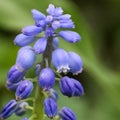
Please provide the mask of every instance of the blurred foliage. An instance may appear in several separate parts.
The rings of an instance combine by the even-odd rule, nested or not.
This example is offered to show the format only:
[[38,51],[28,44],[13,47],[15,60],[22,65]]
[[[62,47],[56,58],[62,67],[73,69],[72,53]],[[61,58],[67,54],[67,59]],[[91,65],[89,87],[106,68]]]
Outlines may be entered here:
[[[34,23],[32,16],[30,12],[33,8],[37,9],[45,13],[46,8],[47,8],[49,3],[53,3],[57,6],[61,6],[64,10],[64,13],[68,13],[72,15],[72,18],[76,26],[75,30],[82,36],[82,41],[78,43],[72,44],[68,43],[63,40],[61,40],[60,46],[70,51],[71,50],[76,52],[82,57],[84,65],[84,70],[82,74],[75,76],[83,85],[85,89],[85,96],[78,98],[73,98],[69,99],[60,95],[59,105],[62,106],[66,105],[70,107],[74,110],[77,115],[77,120],[120,120],[120,103],[119,105],[120,97],[120,62],[119,64],[120,59],[119,52],[120,42],[119,38],[120,34],[120,25],[119,23],[120,19],[119,12],[120,4],[119,0],[115,0],[107,1],[109,0],[102,1],[86,0],[88,1],[78,0],[46,0],[19,0],[21,1],[13,0],[0,0],[0,97],[1,95],[0,102],[0,110],[4,104],[10,100],[14,98],[14,93],[8,91],[5,87],[5,81],[7,73],[9,69],[15,62],[16,57],[19,47],[13,45],[13,41],[15,37],[21,30],[25,26],[30,25]],[[13,116],[7,120],[17,119],[18,120],[22,120],[15,116]],[[58,87],[55,88],[58,89]]]

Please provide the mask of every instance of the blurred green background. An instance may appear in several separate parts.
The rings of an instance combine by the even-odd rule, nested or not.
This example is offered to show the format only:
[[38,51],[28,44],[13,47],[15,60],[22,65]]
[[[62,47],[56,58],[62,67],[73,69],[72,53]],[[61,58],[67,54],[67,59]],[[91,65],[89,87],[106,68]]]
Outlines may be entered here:
[[[52,3],[56,6],[60,6],[64,9],[64,13],[68,13],[72,15],[72,18],[76,26],[75,30],[82,36],[81,42],[73,44],[68,43],[63,40],[61,40],[60,46],[63,47],[69,51],[74,51],[78,53],[82,57],[84,65],[84,69],[83,73],[74,77],[77,79],[83,84],[85,91],[85,96],[78,98],[71,98],[69,99],[60,95],[59,100],[59,105],[64,107],[64,105],[68,106],[74,110],[77,116],[77,120],[120,120],[120,0],[18,0],[0,0],[0,111],[4,104],[10,100],[14,98],[14,93],[7,90],[5,86],[6,78],[7,73],[9,69],[15,62],[17,52],[19,48],[12,43],[15,37],[21,30],[25,26],[30,25],[34,23],[30,10],[34,8],[39,10],[44,13],[49,4]],[[20,120],[22,119],[13,115],[13,116],[7,120]]]

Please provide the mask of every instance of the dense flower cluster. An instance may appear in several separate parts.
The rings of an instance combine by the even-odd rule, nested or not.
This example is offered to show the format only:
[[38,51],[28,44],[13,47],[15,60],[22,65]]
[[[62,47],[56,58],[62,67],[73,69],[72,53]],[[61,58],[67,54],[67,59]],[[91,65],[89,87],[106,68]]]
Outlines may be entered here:
[[[27,102],[22,102],[23,100],[25,101],[30,95],[31,94],[34,87],[33,80],[32,78],[26,78],[26,74],[31,67],[32,67],[36,64],[36,67],[35,70],[38,80],[36,81],[39,86],[44,94],[46,98],[45,98],[43,103],[44,107],[44,112],[48,118],[52,119],[58,117],[62,120],[76,120],[76,116],[75,115],[71,109],[67,107],[63,107],[59,112],[58,109],[58,104],[57,106],[58,96],[57,91],[52,88],[55,84],[56,79],[58,80],[58,78],[56,78],[56,72],[59,74],[59,85],[61,93],[66,96],[71,97],[77,96],[81,96],[84,94],[84,90],[82,84],[77,80],[73,78],[67,77],[66,73],[70,72],[74,75],[76,75],[82,72],[83,66],[82,61],[80,57],[77,53],[71,51],[69,52],[61,48],[59,48],[59,38],[61,38],[68,42],[72,43],[77,42],[81,40],[81,36],[76,32],[68,30],[63,30],[66,28],[70,29],[75,27],[73,22],[71,19],[71,15],[67,14],[63,14],[63,11],[61,7],[56,7],[52,4],[50,4],[46,11],[49,15],[45,15],[39,11],[34,9],[32,11],[32,15],[35,22],[35,24],[23,28],[21,34],[17,35],[14,41],[14,44],[21,47],[17,54],[16,63],[12,66],[8,72],[6,86],[9,90],[15,91],[16,100],[10,100],[5,106],[2,110],[0,114],[0,119],[5,119],[12,115],[14,113],[19,116],[20,116],[24,115],[27,109],[27,108],[31,108]],[[42,54],[43,56],[42,60],[37,63],[37,65],[36,62],[36,58]],[[49,66],[49,61],[50,61],[56,70],[52,69],[50,65]],[[65,75],[63,78],[59,73],[63,73]],[[21,120],[28,120],[28,118],[24,118]],[[61,30],[60,29],[60,28],[65,28]],[[34,109],[34,105],[33,108],[31,109]]]

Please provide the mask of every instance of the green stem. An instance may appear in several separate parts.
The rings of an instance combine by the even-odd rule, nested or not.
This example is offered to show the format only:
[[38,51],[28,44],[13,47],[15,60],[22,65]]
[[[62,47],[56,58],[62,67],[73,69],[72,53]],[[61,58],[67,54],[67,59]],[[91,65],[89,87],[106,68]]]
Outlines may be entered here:
[[30,98],[24,99],[19,102],[22,102],[33,101],[35,99],[32,97]]
[[[44,99],[44,95],[42,90],[38,84],[36,86],[36,90],[35,97],[33,105],[33,113],[31,117],[30,116],[29,120],[43,120],[44,118],[44,104],[43,106]],[[50,67],[51,63],[52,49],[52,43],[53,37],[52,36],[48,38],[48,40],[45,52],[44,51],[43,56],[41,64],[41,70],[46,67]]]
[[26,107],[25,105],[25,108],[33,111],[33,107],[27,105]]

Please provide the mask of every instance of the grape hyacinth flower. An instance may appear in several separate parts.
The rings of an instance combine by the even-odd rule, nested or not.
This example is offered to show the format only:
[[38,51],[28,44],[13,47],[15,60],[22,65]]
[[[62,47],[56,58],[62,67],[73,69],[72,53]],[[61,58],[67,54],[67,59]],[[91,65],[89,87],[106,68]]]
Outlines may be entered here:
[[16,64],[25,70],[26,70],[32,67],[34,63],[36,58],[35,53],[32,48],[33,47],[25,47],[21,48],[18,52],[17,59],[16,60]]
[[0,115],[0,119],[5,119],[12,115],[15,111],[16,110],[17,102],[14,100],[10,100],[4,107],[1,112]]
[[83,68],[83,65],[82,60],[79,55],[74,52],[68,52],[69,58],[69,62],[70,72],[76,75],[82,72]]
[[19,100],[27,98],[31,93],[33,89],[33,83],[32,82],[28,80],[25,80],[21,82],[20,83],[17,88],[16,91],[16,99]]
[[[20,118],[23,120],[40,120],[47,119],[43,117],[48,117],[49,119],[72,120],[77,120],[76,116],[70,108],[64,107],[58,112],[58,105],[57,101],[59,100],[59,95],[57,91],[53,88],[56,83],[55,81],[59,81],[60,90],[62,94],[69,97],[80,96],[84,95],[84,89],[81,83],[77,80],[66,75],[69,71],[73,75],[77,75],[82,72],[83,66],[83,62],[81,58],[77,53],[70,51],[70,52],[60,47],[60,38],[64,39],[66,42],[73,43],[81,41],[81,36],[77,32],[70,30],[76,27],[75,26],[70,14],[64,14],[62,7],[56,7],[50,3],[46,11],[47,13],[46,15],[35,9],[30,10],[35,24],[27,26],[23,28],[21,33],[16,36],[14,40],[14,44],[20,47],[17,56],[16,60],[15,65],[12,66],[8,72],[7,76],[6,87],[10,90],[15,91],[16,100],[12,100],[5,105],[0,114],[0,120],[10,117],[14,112],[16,116],[21,116],[25,114],[27,110],[32,110],[30,118]],[[34,88],[34,91],[32,95],[31,94]],[[66,30],[68,28],[69,30]]]
[[63,76],[65,77],[61,78],[60,83],[60,91],[61,91],[63,95],[70,97],[75,96],[82,96],[84,94],[84,90],[81,84],[81,83],[76,80],[72,78],[66,77],[68,76]]
[[51,98],[46,98],[44,101],[44,107],[45,113],[48,117],[52,119],[57,113],[57,103]]
[[52,62],[54,66],[57,70],[58,73],[63,73],[61,72],[65,73],[68,72],[69,68],[70,70],[69,65],[69,57],[67,52],[63,49],[59,49],[61,48],[54,50],[52,54]]
[[7,81],[9,81],[9,83],[16,83],[22,80],[25,75],[25,70],[24,70],[17,65],[15,65],[11,67],[8,73],[7,77]]
[[41,70],[39,77],[38,82],[41,87],[41,89],[42,87],[44,91],[45,89],[45,91],[50,89],[51,88],[52,88],[55,83],[55,77],[54,73],[51,68],[45,68]]
[[64,120],[76,120],[76,116],[75,115],[71,109],[67,107],[63,107],[60,111],[59,114],[61,119]]
[[34,40],[34,36],[27,36],[21,33],[22,34],[17,35],[14,41],[14,44],[21,47],[31,44]]

